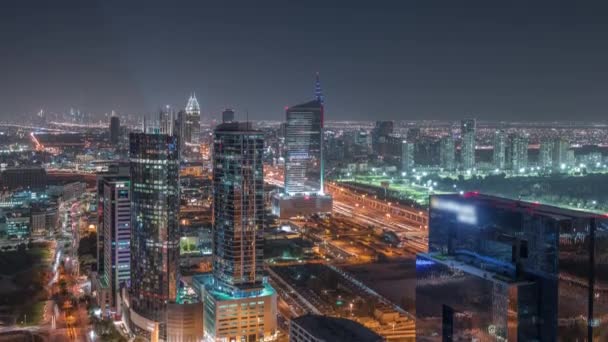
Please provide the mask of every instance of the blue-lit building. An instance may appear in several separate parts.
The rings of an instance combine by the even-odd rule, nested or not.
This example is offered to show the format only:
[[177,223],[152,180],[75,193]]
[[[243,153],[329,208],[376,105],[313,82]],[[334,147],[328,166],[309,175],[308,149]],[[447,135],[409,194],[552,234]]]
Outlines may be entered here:
[[214,341],[258,341],[270,339],[276,333],[276,294],[265,281],[263,266],[264,184],[263,173],[263,159],[264,141],[262,132],[252,129],[250,123],[231,122],[218,125],[214,132],[213,159],[213,275],[206,278],[202,291],[204,306],[204,328],[206,339]]
[[608,218],[601,215],[482,195],[475,193],[431,196],[429,216],[429,252],[417,255],[416,317],[416,334],[419,341],[608,341],[608,222]]
[[179,249],[180,243],[179,220],[179,142],[176,136],[164,134],[130,133],[130,167],[131,225],[131,284],[127,306],[132,330],[153,341],[167,340],[167,305],[175,302],[178,289],[179,273]]
[[282,218],[288,218],[296,216],[303,216],[323,212],[331,212],[331,197],[324,194],[324,170],[323,147],[324,109],[322,102],[322,95],[318,95],[316,100],[287,108],[286,113],[285,136],[285,154],[284,193],[274,196],[272,208],[274,214]]

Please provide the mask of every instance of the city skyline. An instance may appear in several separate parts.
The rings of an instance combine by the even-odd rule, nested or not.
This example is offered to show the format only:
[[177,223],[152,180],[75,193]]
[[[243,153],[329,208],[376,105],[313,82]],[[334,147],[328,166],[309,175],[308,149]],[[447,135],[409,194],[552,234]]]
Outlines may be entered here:
[[234,108],[239,119],[248,111],[251,120],[280,119],[284,105],[304,102],[314,97],[315,72],[320,72],[329,120],[367,119],[371,117],[390,120],[428,118],[454,120],[470,116],[482,120],[502,119],[544,121],[576,119],[590,121],[604,119],[606,82],[599,77],[607,72],[603,62],[608,52],[601,43],[607,26],[600,14],[605,12],[606,5],[587,5],[541,2],[511,2],[500,7],[477,1],[465,4],[388,2],[380,6],[360,1],[350,2],[348,6],[330,5],[315,1],[299,4],[268,2],[256,6],[236,3],[232,6],[185,1],[169,6],[156,1],[120,3],[110,2],[90,4],[68,1],[53,5],[34,1],[26,4],[1,4],[0,16],[3,62],[0,86],[0,118],[11,119],[40,111],[60,112],[75,108],[99,115],[115,110],[121,114],[153,113],[161,104],[182,105],[184,94],[197,93],[203,114],[210,114],[217,118],[225,107]]

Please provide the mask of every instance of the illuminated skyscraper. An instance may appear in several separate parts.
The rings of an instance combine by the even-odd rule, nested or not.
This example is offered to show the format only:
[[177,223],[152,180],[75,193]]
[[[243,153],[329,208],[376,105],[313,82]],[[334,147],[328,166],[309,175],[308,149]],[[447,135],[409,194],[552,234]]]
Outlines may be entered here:
[[103,282],[107,285],[107,303],[111,309],[116,310],[118,305],[118,299],[121,286],[130,286],[130,243],[131,239],[130,184],[128,177],[109,177],[103,179],[103,227],[99,228],[103,230],[104,244],[104,252],[103,256],[104,268]]
[[[219,340],[224,341],[239,340],[256,341],[274,334],[276,329],[276,296],[271,287],[264,282],[263,256],[264,191],[263,162],[264,139],[261,131],[253,130],[250,123],[231,122],[218,125],[214,132],[213,162],[213,279],[209,280],[204,291],[204,324],[206,338],[214,341]],[[239,317],[230,326],[223,323],[231,317]]]
[[197,144],[199,143],[200,135],[200,107],[198,102],[194,93],[190,97],[188,101],[185,109],[186,115],[186,120],[184,130],[184,144],[188,143]]
[[475,143],[476,127],[476,123],[475,119],[467,119],[461,121],[461,136],[462,140],[461,147],[461,157],[462,169],[469,170],[475,168]]
[[324,184],[323,133],[324,117],[323,106],[319,100],[314,100],[307,103],[290,107],[286,111],[285,136],[285,150],[284,193],[273,197],[272,209],[274,214],[282,218],[307,215],[324,212],[331,212],[331,197],[324,195]]
[[570,145],[567,139],[560,137],[553,140],[552,162],[554,170],[563,170],[570,165],[568,165],[568,152]]
[[510,137],[509,157],[511,164],[511,169],[515,172],[519,172],[526,169],[528,165],[528,139],[526,135],[520,134],[515,134]]
[[506,135],[504,131],[499,130],[495,132],[494,136],[493,145],[493,164],[496,169],[500,170],[504,170],[506,166],[506,143],[507,139]]
[[552,161],[553,153],[553,141],[550,139],[543,139],[540,144],[539,157],[539,165],[541,168],[550,169],[553,165]]
[[403,140],[401,143],[401,170],[404,172],[410,172],[415,165],[414,156],[414,151],[415,147],[414,143]]
[[132,328],[138,335],[143,335],[153,341],[167,339],[167,305],[176,301],[179,274],[178,270],[179,246],[180,235],[178,222],[179,210],[179,155],[178,138],[172,135],[162,134],[130,133],[131,215],[131,284],[129,300],[129,315]]
[[173,136],[175,120],[175,115],[173,109],[168,105],[167,105],[159,111],[159,133]]
[[440,166],[446,170],[455,170],[455,148],[454,139],[450,136],[446,136],[441,139],[440,144]]
[[300,194],[323,194],[323,158],[322,154],[323,134],[323,106],[319,100],[315,100],[304,104],[289,107],[286,112],[286,129],[285,146],[286,150],[285,163],[285,191],[287,195]]

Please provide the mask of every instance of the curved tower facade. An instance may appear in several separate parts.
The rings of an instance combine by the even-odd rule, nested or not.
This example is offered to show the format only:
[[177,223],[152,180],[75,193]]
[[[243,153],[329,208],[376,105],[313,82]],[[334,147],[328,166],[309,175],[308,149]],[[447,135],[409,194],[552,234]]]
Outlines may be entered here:
[[179,228],[178,224],[179,206],[179,146],[177,137],[165,134],[131,133],[130,138],[131,210],[131,284],[129,300],[130,318],[135,332],[149,337],[152,341],[166,339],[167,305],[176,299],[179,276]]

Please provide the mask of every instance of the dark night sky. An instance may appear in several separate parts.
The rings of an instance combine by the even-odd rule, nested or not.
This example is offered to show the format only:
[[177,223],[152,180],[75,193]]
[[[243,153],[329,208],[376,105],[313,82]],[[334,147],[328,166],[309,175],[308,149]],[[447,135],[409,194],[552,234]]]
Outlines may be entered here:
[[305,1],[169,1],[103,0],[55,1],[1,0],[0,5],[0,118],[33,113],[43,107],[48,111],[64,111],[72,107],[99,114],[115,109],[121,113],[143,113],[152,111],[164,104],[184,106],[189,93],[195,90],[204,112],[216,114],[225,106],[232,106],[242,114],[246,108],[253,119],[281,119],[285,105],[295,104],[313,97],[314,72],[319,71],[327,101],[327,118],[331,120],[420,119],[458,119],[466,115],[485,120],[605,120],[608,106],[608,5],[587,1],[435,1],[431,0]]

